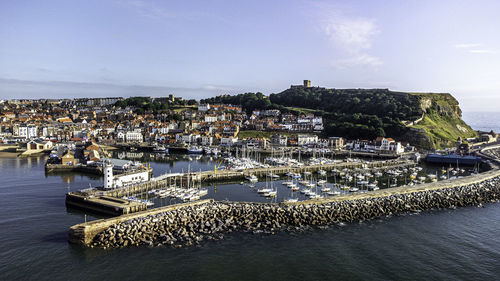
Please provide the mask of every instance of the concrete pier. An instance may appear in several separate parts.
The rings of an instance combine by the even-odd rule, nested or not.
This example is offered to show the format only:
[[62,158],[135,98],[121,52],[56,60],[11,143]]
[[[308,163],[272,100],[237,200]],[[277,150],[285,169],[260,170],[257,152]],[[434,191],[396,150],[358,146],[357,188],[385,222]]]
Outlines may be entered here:
[[113,197],[105,196],[87,196],[82,194],[74,193],[70,193],[66,195],[66,206],[79,209],[89,210],[98,213],[114,216],[132,213],[144,210],[148,209],[147,208],[145,203],[132,201]]
[[97,234],[101,232],[106,229],[112,225],[125,221],[143,217],[149,215],[153,215],[161,213],[184,208],[189,206],[193,206],[205,204],[214,201],[210,199],[167,206],[166,206],[136,213],[123,215],[115,218],[97,220],[75,225],[71,227],[68,234],[68,238],[69,242],[77,244],[85,245],[89,245]]

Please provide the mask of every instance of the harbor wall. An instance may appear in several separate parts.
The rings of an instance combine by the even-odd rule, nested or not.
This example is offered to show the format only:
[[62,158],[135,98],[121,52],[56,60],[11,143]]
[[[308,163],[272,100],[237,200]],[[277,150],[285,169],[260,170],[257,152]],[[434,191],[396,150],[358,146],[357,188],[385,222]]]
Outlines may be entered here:
[[235,202],[216,202],[209,200],[169,206],[120,217],[77,225],[70,229],[69,241],[91,247],[114,248],[143,245],[152,246],[166,245],[176,247],[189,246],[208,240],[221,239],[227,233],[238,231],[257,233],[273,233],[277,231],[300,231],[312,227],[326,226],[335,223],[356,221],[409,212],[418,212],[422,210],[480,205],[483,203],[499,201],[500,197],[500,170],[494,170],[482,174],[451,181],[438,182],[419,186],[394,188],[324,200],[311,200],[290,204]]
[[85,245],[89,245],[97,234],[109,228],[110,226],[124,222],[153,215],[160,213],[172,211],[178,209],[185,208],[189,206],[199,205],[214,201],[211,199],[207,199],[194,202],[188,202],[188,203],[172,205],[143,211],[135,213],[128,214],[117,217],[105,219],[101,219],[84,223],[78,224],[71,227],[68,234],[68,238],[69,242],[77,244]]

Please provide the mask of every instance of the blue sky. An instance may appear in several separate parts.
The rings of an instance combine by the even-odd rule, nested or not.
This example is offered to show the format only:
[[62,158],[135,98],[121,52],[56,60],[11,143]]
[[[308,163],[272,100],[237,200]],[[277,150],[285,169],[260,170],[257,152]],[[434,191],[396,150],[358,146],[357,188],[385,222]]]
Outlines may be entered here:
[[189,98],[202,98],[219,94],[261,91],[266,94],[280,91],[309,78],[314,85],[336,88],[387,88],[395,90],[423,92],[449,92],[456,96],[465,111],[500,111],[500,36],[498,36],[500,1],[277,1],[170,1],[136,0],[28,1],[0,1],[0,98],[80,97],[95,96],[129,96],[140,95],[163,96],[172,93]]

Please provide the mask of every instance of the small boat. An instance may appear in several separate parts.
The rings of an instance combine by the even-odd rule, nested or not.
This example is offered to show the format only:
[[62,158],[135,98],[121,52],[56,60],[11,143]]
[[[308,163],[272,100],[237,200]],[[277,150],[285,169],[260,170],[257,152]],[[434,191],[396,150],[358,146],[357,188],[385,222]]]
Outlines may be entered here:
[[293,203],[298,202],[298,198],[288,198],[286,199],[282,202],[289,203]]
[[271,178],[275,178],[276,180],[276,178],[280,178],[280,176],[272,173],[270,173],[266,175]]
[[258,182],[258,177],[257,177],[254,175],[249,175],[251,176],[247,176],[246,179],[251,182]]
[[148,200],[142,200],[142,202],[146,204],[147,207],[151,207],[155,205],[154,204],[152,201]]
[[258,189],[257,192],[257,193],[261,194],[265,194],[273,191],[273,189],[269,188],[260,188],[262,189]]
[[359,190],[359,188],[355,187],[351,188],[350,187],[349,192],[358,192]]
[[195,146],[194,146],[187,148],[187,153],[190,154],[201,154],[203,153],[203,149],[199,147]]
[[317,173],[322,176],[324,176],[328,173],[324,170],[318,170]]
[[371,183],[367,185],[368,190],[375,191],[375,190],[379,190],[379,188],[375,183]]
[[330,191],[326,193],[327,195],[332,196],[340,195],[341,194],[340,191]]
[[328,182],[325,180],[319,180],[317,183],[318,186],[322,186],[326,184]]
[[165,147],[161,145],[157,145],[153,150],[154,153],[168,153],[168,148],[165,148]]
[[320,190],[323,192],[328,192],[332,189],[329,187],[324,187]]
[[276,197],[277,193],[278,192],[273,190],[271,191],[270,191],[266,193],[264,193],[264,196],[267,197]]

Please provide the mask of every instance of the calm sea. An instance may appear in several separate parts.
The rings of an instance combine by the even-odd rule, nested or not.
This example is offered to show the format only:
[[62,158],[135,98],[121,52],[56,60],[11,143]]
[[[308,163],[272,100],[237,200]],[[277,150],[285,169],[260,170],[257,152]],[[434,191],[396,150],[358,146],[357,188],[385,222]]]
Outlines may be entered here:
[[488,131],[492,130],[496,132],[500,132],[500,112],[463,112],[462,117],[465,122],[470,125],[473,129],[477,130]]
[[[232,234],[220,241],[206,243],[202,246],[182,249],[158,248],[133,248],[114,250],[86,249],[66,243],[67,231],[70,226],[96,218],[77,211],[67,210],[64,201],[66,191],[101,184],[101,178],[75,174],[46,175],[44,171],[44,157],[27,158],[0,157],[0,280],[224,280],[500,280],[500,203],[485,204],[483,208],[467,207],[454,210],[433,210],[414,215],[395,216],[357,223],[334,226],[326,229],[291,235],[284,233],[273,235]],[[153,166],[157,173],[169,171],[208,169],[214,166],[210,160],[180,159],[176,161],[157,160]],[[493,115],[478,115],[464,114],[464,118],[476,129],[496,129],[498,124],[472,120],[489,118]],[[217,198],[223,198],[233,189],[243,188],[236,184],[217,188]]]

